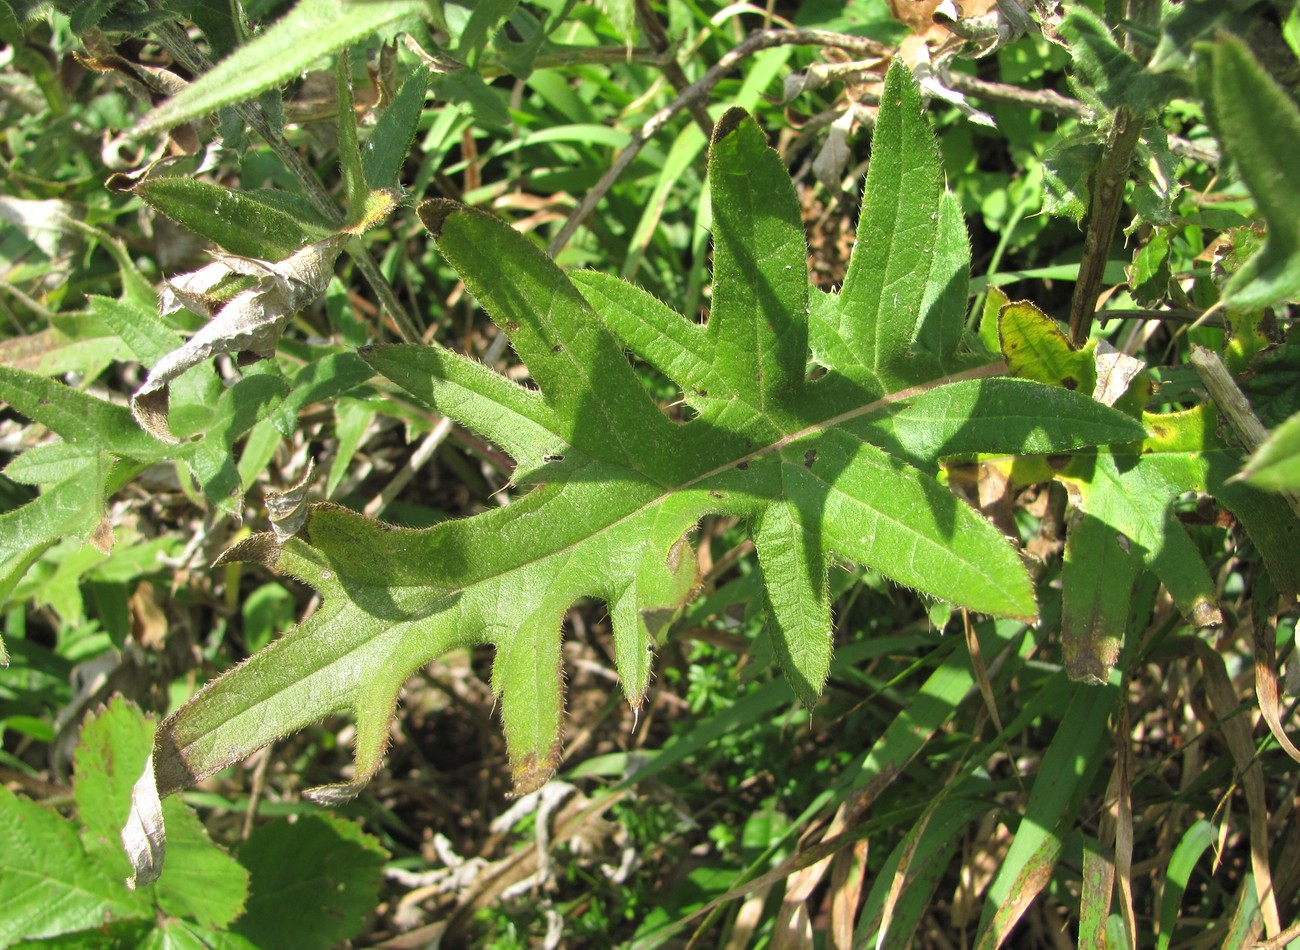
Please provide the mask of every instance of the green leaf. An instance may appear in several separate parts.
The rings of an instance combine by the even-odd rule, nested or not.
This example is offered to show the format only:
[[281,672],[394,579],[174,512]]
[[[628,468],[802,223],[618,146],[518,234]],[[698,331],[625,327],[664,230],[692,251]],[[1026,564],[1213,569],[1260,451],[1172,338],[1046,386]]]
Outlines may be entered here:
[[159,131],[204,116],[222,107],[241,102],[292,79],[316,61],[366,37],[425,13],[425,4],[420,0],[301,0],[288,14],[223,60],[181,92],[147,114],[138,127],[143,132]]
[[287,394],[288,386],[282,376],[258,375],[245,378],[223,392],[218,400],[211,422],[199,439],[186,443],[180,453],[187,462],[208,497],[228,510],[238,511],[242,503],[241,479],[234,463],[233,450],[235,442],[258,422],[267,417]]
[[102,521],[109,468],[102,453],[83,448],[81,463],[68,466],[66,478],[45,488],[39,496],[21,507],[0,514],[0,561],[40,548],[63,536],[91,537]]
[[1091,200],[1091,178],[1103,151],[1094,134],[1087,132],[1052,139],[1043,157],[1044,209],[1048,214],[1069,218],[1077,224],[1081,222],[1086,214]]
[[315,221],[289,210],[283,200],[267,197],[275,192],[236,191],[190,178],[173,177],[146,180],[133,189],[145,203],[178,224],[216,244],[229,253],[258,259],[278,261],[327,236],[331,232]]
[[126,409],[40,376],[0,365],[0,399],[27,417],[45,426],[69,442],[82,443],[122,456],[153,462],[164,455],[165,449],[140,430]]
[[901,69],[890,69],[881,101],[890,105],[878,119],[854,249],[841,292],[829,302],[813,304],[812,345],[814,356],[869,392],[885,392],[923,376],[932,378],[965,365],[955,352],[964,327],[958,300],[964,305],[969,273],[969,247],[956,198],[946,192],[934,138],[928,125],[915,82]]
[[478,2],[463,3],[449,2],[444,5],[443,14],[450,30],[456,58],[472,66],[476,64],[480,55],[498,30],[518,5],[518,0],[478,0]]
[[401,170],[415,136],[432,75],[427,66],[422,66],[407,78],[379,119],[367,141],[362,155],[364,179],[370,189],[394,189],[398,188]]
[[1153,74],[1120,47],[1102,18],[1086,6],[1073,5],[1059,27],[1060,35],[1070,46],[1074,62],[1072,85],[1083,100],[1094,107],[1111,112],[1125,104],[1139,117],[1151,112],[1179,93],[1184,84],[1175,74]]
[[[150,749],[151,724],[134,706],[119,698],[111,701],[107,707],[87,718],[75,756],[74,792],[79,815],[85,827],[81,837],[88,853],[99,861],[110,881],[120,884],[130,874],[130,864],[120,846],[118,831],[130,807],[131,791]],[[169,876],[153,889],[160,908],[172,915],[198,921],[203,927],[224,928],[241,914],[248,891],[248,873],[232,858],[210,841],[201,823],[185,803],[175,799],[163,804],[169,831]]]
[[1194,869],[1202,855],[1214,845],[1216,837],[1214,827],[1207,821],[1202,819],[1191,825],[1184,834],[1169,858],[1164,890],[1161,896],[1159,919],[1159,935],[1156,945],[1158,950],[1165,950],[1170,944],[1177,926],[1179,907]]
[[998,321],[1000,349],[1006,358],[1009,369],[1017,376],[1079,392],[1092,393],[1096,383],[1095,358],[1090,349],[1075,349],[1054,321],[1030,302],[1010,303],[1001,310]]
[[[259,827],[239,849],[239,859],[251,872],[251,896],[245,913],[234,926],[237,932],[262,949],[337,946],[357,935],[377,903],[382,869],[388,855],[379,842],[350,821],[319,815],[302,816],[296,823],[272,822]],[[285,908],[293,908],[293,914],[285,914]]]
[[153,365],[178,345],[179,338],[176,332],[160,320],[155,309],[135,305],[126,301],[91,295],[88,299],[89,308],[97,317],[101,318],[126,345],[136,359],[147,365]]
[[1062,652],[1066,670],[1072,680],[1080,680],[1099,685],[1107,683],[1120,652],[1130,609],[1133,588],[1141,563],[1126,550],[1127,540],[1094,517],[1084,514],[1070,527],[1065,546],[1062,574],[1063,603],[1062,610]]
[[1251,484],[1260,488],[1281,491],[1300,491],[1300,414],[1295,414],[1286,420],[1256,451],[1248,461],[1241,474]]
[[510,123],[510,114],[501,94],[486,83],[478,73],[466,69],[452,72],[441,76],[437,88],[439,93],[449,102],[464,106],[478,124],[505,127]]
[[1096,689],[1074,685],[1072,700],[1047,750],[1033,784],[1025,810],[1011,844],[987,893],[978,947],[1000,947],[1029,904],[1051,880],[1051,871],[1061,854],[1065,838],[1101,761],[1109,718],[1120,695],[1117,687],[1108,685]]
[[21,32],[14,10],[8,0],[0,0],[0,38],[14,47],[18,46]]
[[[630,285],[589,274],[572,281],[527,237],[490,215],[446,201],[425,202],[418,211],[438,247],[526,364],[533,387],[524,387],[438,346],[395,345],[366,349],[362,355],[376,370],[509,450],[535,487],[503,507],[422,530],[391,528],[330,504],[313,508],[302,534],[283,543],[259,534],[229,550],[222,560],[260,560],[318,589],[322,605],[304,623],[204,689],[161,724],[155,742],[156,788],[164,795],[185,787],[277,737],[337,712],[356,716],[355,781],[312,793],[327,803],[353,794],[379,768],[398,691],[410,672],[449,649],[484,643],[497,649],[493,672],[517,790],[529,791],[548,779],[558,763],[563,710],[560,628],[563,615],[578,598],[598,598],[610,607],[616,665],[628,702],[639,707],[650,680],[650,653],[697,585],[697,564],[687,536],[706,514],[732,515],[749,524],[764,582],[770,637],[788,680],[805,703],[817,700],[832,650],[827,573],[841,559],[870,567],[904,585],[976,611],[1028,620],[1037,614],[1032,585],[1017,551],[998,530],[938,482],[939,459],[949,453],[1063,451],[1144,434],[1137,422],[1080,394],[1024,380],[991,379],[997,365],[954,373],[973,359],[959,350],[965,313],[966,237],[954,203],[944,196],[934,140],[921,114],[916,85],[902,65],[890,70],[867,212],[884,218],[862,226],[888,245],[896,239],[889,222],[909,229],[896,257],[878,260],[876,241],[859,239],[857,254],[882,265],[890,284],[860,261],[843,297],[820,295],[821,315],[809,314],[806,251],[793,184],[751,118],[733,110],[718,123],[708,163],[714,222],[714,286],[709,323],[700,327]],[[681,387],[697,416],[679,425],[655,404],[625,354],[628,348]],[[809,379],[810,348],[825,372]]]
[[139,906],[139,899],[125,890],[120,881],[107,878],[84,851],[72,824],[53,811],[0,787],[0,833],[5,845],[0,851],[0,944],[7,945],[23,938],[38,938],[102,925],[106,912],[113,915],[129,914]]
[[1300,296],[1300,195],[1295,186],[1295,156],[1300,153],[1300,109],[1260,66],[1241,41],[1225,35],[1213,50],[1213,78],[1214,126],[1227,153],[1236,161],[1269,227],[1265,247],[1233,276],[1223,291],[1226,303],[1239,309],[1255,309]]

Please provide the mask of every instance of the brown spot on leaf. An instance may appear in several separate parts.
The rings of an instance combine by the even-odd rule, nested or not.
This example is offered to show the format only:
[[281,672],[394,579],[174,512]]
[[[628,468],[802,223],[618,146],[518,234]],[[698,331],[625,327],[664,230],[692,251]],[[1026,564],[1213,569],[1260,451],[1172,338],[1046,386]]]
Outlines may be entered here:
[[738,128],[744,120],[749,117],[748,112],[741,108],[731,108],[723,115],[716,124],[713,131],[711,142],[711,148],[719,143]]
[[809,469],[811,469],[817,457],[817,453],[815,449],[810,449],[805,452],[804,459],[804,466]]
[[1194,604],[1189,618],[1195,627],[1199,629],[1221,625],[1223,621],[1222,613],[1214,603],[1208,600],[1201,600]]
[[537,790],[544,785],[554,776],[559,759],[561,747],[558,740],[552,747],[545,760],[539,759],[534,753],[529,753],[514,766],[512,795],[522,796]]
[[224,551],[213,564],[213,568],[232,563],[260,563],[268,567],[274,567],[280,557],[281,545],[273,532],[260,532],[246,538]]
[[447,199],[440,198],[428,200],[420,204],[417,209],[417,214],[424,225],[436,239],[440,237],[446,220],[450,215],[459,210],[463,210],[464,206],[457,202]]

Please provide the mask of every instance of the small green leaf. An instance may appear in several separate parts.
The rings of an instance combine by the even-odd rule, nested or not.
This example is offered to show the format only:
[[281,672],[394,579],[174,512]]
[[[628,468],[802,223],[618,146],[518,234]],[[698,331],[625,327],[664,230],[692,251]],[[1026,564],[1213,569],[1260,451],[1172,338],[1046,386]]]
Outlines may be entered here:
[[1091,178],[1102,153],[1101,145],[1092,133],[1080,133],[1052,139],[1043,157],[1044,209],[1048,214],[1069,218],[1077,224],[1085,217],[1091,201]]
[[1213,78],[1214,124],[1226,151],[1237,163],[1269,227],[1265,247],[1230,280],[1224,291],[1225,302],[1239,309],[1257,309],[1300,296],[1300,191],[1295,186],[1295,156],[1300,153],[1300,111],[1286,93],[1271,79],[1240,40],[1226,35],[1213,47]]
[[0,365],[0,400],[9,404],[17,411],[48,428],[70,442],[82,442],[117,455],[153,462],[164,455],[165,449],[140,431],[126,409],[46,378]]
[[994,354],[1001,352],[999,340],[999,314],[1002,308],[1009,303],[1009,299],[1003,291],[996,287],[990,287],[985,293],[984,301],[978,331],[979,336],[989,353]]
[[104,510],[104,499],[108,476],[108,466],[102,453],[89,449],[80,465],[68,469],[68,478],[45,488],[39,496],[21,507],[0,514],[0,562],[48,544],[64,536],[90,537],[100,525]]
[[1103,19],[1086,6],[1073,5],[1059,27],[1060,36],[1068,42],[1074,59],[1072,84],[1081,97],[1091,105],[1111,112],[1125,104],[1138,116],[1149,113],[1179,93],[1184,84],[1176,74],[1153,74],[1120,47]]
[[1251,457],[1242,471],[1242,476],[1251,484],[1263,489],[1300,491],[1300,414],[1295,414],[1286,420],[1259,448]]
[[1169,244],[1165,229],[1155,229],[1146,244],[1135,254],[1130,282],[1135,299],[1144,306],[1153,306],[1164,300],[1168,293],[1168,283],[1170,279],[1169,256]]
[[1054,321],[1030,302],[1009,303],[999,314],[999,334],[1000,348],[1007,361],[1009,370],[1017,376],[1087,394],[1094,392],[1097,373],[1091,348],[1075,349]]
[[423,0],[301,0],[289,13],[231,54],[181,92],[150,112],[138,126],[142,132],[155,132],[204,116],[222,107],[241,102],[292,79],[316,61],[378,31],[386,30],[402,21],[422,16],[425,12]]
[[[251,873],[251,896],[244,914],[233,929],[263,950],[292,950],[306,946],[336,946],[356,936],[377,904],[382,869],[388,855],[376,839],[360,830],[354,822],[319,814],[304,816],[294,823],[274,821],[257,828],[239,850],[239,860]],[[284,913],[291,906],[295,913]]]
[[267,417],[287,394],[288,386],[282,376],[256,375],[241,380],[221,394],[209,425],[200,439],[185,444],[180,451],[209,499],[227,510],[237,511],[242,503],[241,481],[233,459],[234,443],[258,422]]
[[153,365],[180,343],[178,334],[159,319],[155,306],[148,308],[126,301],[90,295],[88,301],[90,311],[100,318],[125,343],[135,359],[147,365]]
[[284,202],[267,198],[267,192],[231,190],[191,178],[176,178],[147,179],[135,188],[135,193],[152,208],[191,231],[213,242],[229,253],[262,260],[278,261],[327,236],[329,231],[318,224],[293,213],[284,206]]
[[35,486],[46,484],[56,484],[72,477],[84,474],[88,463],[97,455],[98,450],[88,445],[58,441],[39,445],[22,453],[5,467],[4,474],[17,483]]
[[463,106],[476,122],[484,125],[505,127],[509,125],[510,114],[500,93],[486,83],[478,73],[465,69],[442,75],[437,86],[438,92],[450,102]]
[[450,2],[444,5],[443,14],[452,35],[455,57],[473,67],[495,34],[518,5],[518,0],[479,0],[479,2]]
[[[117,832],[129,810],[132,787],[150,750],[151,723],[130,703],[116,698],[107,707],[87,718],[75,757],[74,791],[79,814],[85,826],[82,836],[87,852],[96,858],[105,876],[125,894],[140,894],[143,914],[153,914],[148,892],[132,892],[120,887],[130,872],[130,864],[121,850]],[[229,925],[242,911],[248,891],[248,874],[237,862],[209,840],[206,830],[191,809],[177,798],[164,803],[163,809],[169,830],[169,876],[155,885],[152,894],[162,912],[196,921],[203,927],[219,928]]]
[[1179,908],[1192,874],[1202,855],[1214,845],[1216,838],[1214,827],[1207,821],[1202,819],[1192,824],[1182,836],[1168,861],[1164,890],[1161,896],[1159,915],[1159,936],[1156,943],[1157,950],[1165,950],[1171,943],[1179,918]]
[[429,87],[431,74],[427,66],[422,66],[407,78],[377,122],[364,147],[363,158],[364,179],[371,190],[398,189],[401,170],[415,136]]

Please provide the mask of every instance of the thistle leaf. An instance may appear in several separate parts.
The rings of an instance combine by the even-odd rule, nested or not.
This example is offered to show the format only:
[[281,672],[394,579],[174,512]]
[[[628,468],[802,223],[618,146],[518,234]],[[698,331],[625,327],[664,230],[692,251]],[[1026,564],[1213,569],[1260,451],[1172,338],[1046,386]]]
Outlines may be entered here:
[[[514,346],[536,388],[525,388],[437,345],[374,346],[361,354],[373,368],[430,405],[484,434],[519,460],[521,478],[537,486],[507,506],[421,530],[388,527],[336,506],[315,505],[301,533],[282,543],[268,532],[243,541],[223,559],[261,561],[320,591],[323,605],[296,629],[206,687],[160,726],[155,743],[156,786],[163,796],[190,785],[274,739],[332,713],[356,717],[355,776],[348,783],[316,791],[317,800],[336,801],[355,793],[379,768],[401,682],[429,659],[453,648],[489,643],[497,650],[491,685],[498,696],[517,791],[536,789],[560,764],[563,715],[561,620],[575,600],[594,597],[610,606],[617,667],[628,703],[639,707],[649,683],[651,653],[698,584],[689,533],[707,514],[733,515],[748,524],[757,549],[776,654],[801,701],[814,704],[826,678],[833,645],[827,573],[841,559],[865,565],[909,588],[984,613],[1031,620],[1037,613],[1032,584],[1014,545],[936,479],[942,456],[975,451],[1064,451],[1145,434],[1137,421],[1080,394],[1030,381],[997,378],[1000,364],[980,366],[961,347],[968,262],[964,226],[942,184],[937,152],[906,68],[890,72],[880,120],[863,233],[844,294],[809,296],[805,245],[792,183],[752,118],[737,109],[724,115],[713,136],[708,169],[714,216],[714,291],[708,324],[699,326],[633,287],[600,275],[567,276],[527,237],[488,214],[438,199],[418,209],[439,250]],[[674,422],[657,406],[624,354],[627,347],[679,385],[697,415],[687,423]],[[810,351],[826,372],[809,378]]]

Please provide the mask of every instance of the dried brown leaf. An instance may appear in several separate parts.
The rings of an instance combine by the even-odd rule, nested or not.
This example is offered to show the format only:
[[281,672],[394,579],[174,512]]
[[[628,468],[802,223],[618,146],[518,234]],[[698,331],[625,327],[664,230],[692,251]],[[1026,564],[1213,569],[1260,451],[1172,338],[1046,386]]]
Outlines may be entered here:
[[[268,262],[221,254],[216,263],[173,280],[159,303],[165,313],[182,305],[213,318],[180,347],[167,354],[153,368],[132,399],[132,412],[143,428],[164,442],[177,443],[168,426],[169,383],[187,370],[222,352],[250,352],[263,359],[273,355],[284,325],[297,312],[323,293],[333,273],[333,265],[349,235],[339,234],[307,246],[281,262]],[[222,280],[233,275],[257,277],[255,285],[235,296],[212,314],[213,302],[206,294]]]

